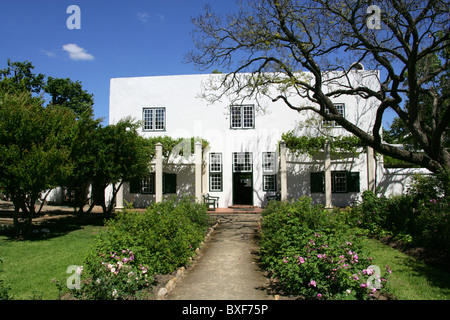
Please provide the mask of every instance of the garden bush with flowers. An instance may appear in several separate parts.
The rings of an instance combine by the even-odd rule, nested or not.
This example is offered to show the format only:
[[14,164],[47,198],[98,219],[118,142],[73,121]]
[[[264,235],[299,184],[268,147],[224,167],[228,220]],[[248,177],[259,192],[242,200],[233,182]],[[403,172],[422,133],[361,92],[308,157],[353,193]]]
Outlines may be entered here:
[[448,177],[438,176],[418,176],[404,195],[390,197],[380,197],[369,191],[363,192],[362,202],[351,211],[351,219],[354,225],[366,230],[369,235],[379,237],[389,235],[407,244],[415,246],[422,246],[440,250],[450,257],[450,197],[446,196],[450,193]]
[[138,212],[126,209],[106,224],[106,230],[99,235],[86,260],[83,285],[77,296],[88,299],[133,299],[138,297],[138,293],[152,284],[152,277],[156,274],[165,274],[173,272],[176,268],[187,264],[197,248],[204,239],[207,229],[210,225],[210,219],[206,206],[195,202],[192,197],[185,197],[179,200],[171,199],[158,203],[154,203],[143,212]]
[[300,296],[306,299],[368,299],[372,298],[387,288],[387,280],[386,276],[390,271],[388,266],[379,267],[372,265],[372,260],[362,247],[358,232],[350,227],[347,221],[349,212],[340,210],[324,210],[322,206],[312,204],[310,198],[305,197],[293,202],[271,202],[264,211],[261,226],[261,256],[263,264],[272,275],[277,280],[281,290],[286,294]]

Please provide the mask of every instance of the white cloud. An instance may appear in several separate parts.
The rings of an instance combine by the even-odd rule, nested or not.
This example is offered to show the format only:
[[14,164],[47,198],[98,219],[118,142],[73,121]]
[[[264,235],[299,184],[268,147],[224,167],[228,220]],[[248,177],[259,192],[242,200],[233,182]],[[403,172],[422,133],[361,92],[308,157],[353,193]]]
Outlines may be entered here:
[[52,51],[47,51],[49,50],[42,49],[41,52],[45,54],[47,56],[51,58],[53,58],[57,57],[56,53]]
[[63,50],[67,52],[69,54],[69,58],[76,61],[81,60],[94,60],[94,56],[88,53],[85,49],[80,47],[76,44],[67,44],[62,46]]
[[138,12],[137,15],[138,18],[141,22],[146,23],[148,22],[150,17],[148,13],[146,12]]
[[158,19],[160,20],[158,21],[165,21],[165,16],[159,13],[153,14],[151,15],[147,12],[137,12],[137,17],[142,23],[146,24],[150,22],[150,21],[154,21]]

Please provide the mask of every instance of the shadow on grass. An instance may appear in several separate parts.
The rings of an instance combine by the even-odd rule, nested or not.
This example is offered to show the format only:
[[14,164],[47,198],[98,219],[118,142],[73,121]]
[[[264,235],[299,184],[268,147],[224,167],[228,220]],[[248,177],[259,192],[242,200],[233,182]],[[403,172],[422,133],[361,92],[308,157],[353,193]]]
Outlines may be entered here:
[[[66,212],[56,212],[44,213],[45,219],[39,219],[39,221],[34,221],[31,229],[31,233],[18,237],[16,231],[10,224],[0,230],[0,234],[7,237],[6,241],[18,241],[22,240],[31,241],[37,241],[60,237],[77,230],[81,229],[86,226],[104,226],[106,220],[111,218],[99,213],[82,214],[82,215],[69,214]],[[3,214],[2,217],[6,217]]]

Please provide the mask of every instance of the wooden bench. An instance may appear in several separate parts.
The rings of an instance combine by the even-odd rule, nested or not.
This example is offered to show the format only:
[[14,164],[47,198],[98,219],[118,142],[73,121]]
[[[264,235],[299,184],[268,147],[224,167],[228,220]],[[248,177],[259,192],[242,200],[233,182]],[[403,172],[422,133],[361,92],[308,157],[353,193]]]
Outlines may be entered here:
[[209,206],[212,205],[215,211],[217,205],[218,208],[218,203],[219,197],[217,197],[211,196],[207,193],[203,195],[204,201],[208,206],[208,210],[209,208]]

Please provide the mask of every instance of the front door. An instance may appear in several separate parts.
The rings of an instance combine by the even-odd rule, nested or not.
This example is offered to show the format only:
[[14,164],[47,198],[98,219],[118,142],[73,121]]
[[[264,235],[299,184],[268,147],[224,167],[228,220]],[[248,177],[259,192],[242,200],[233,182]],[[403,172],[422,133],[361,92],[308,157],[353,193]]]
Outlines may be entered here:
[[252,161],[252,154],[248,152],[240,152],[236,153],[233,153],[233,205],[253,205],[253,184]]
[[234,172],[233,175],[233,201],[234,205],[253,205],[253,196],[252,173],[240,172]]

